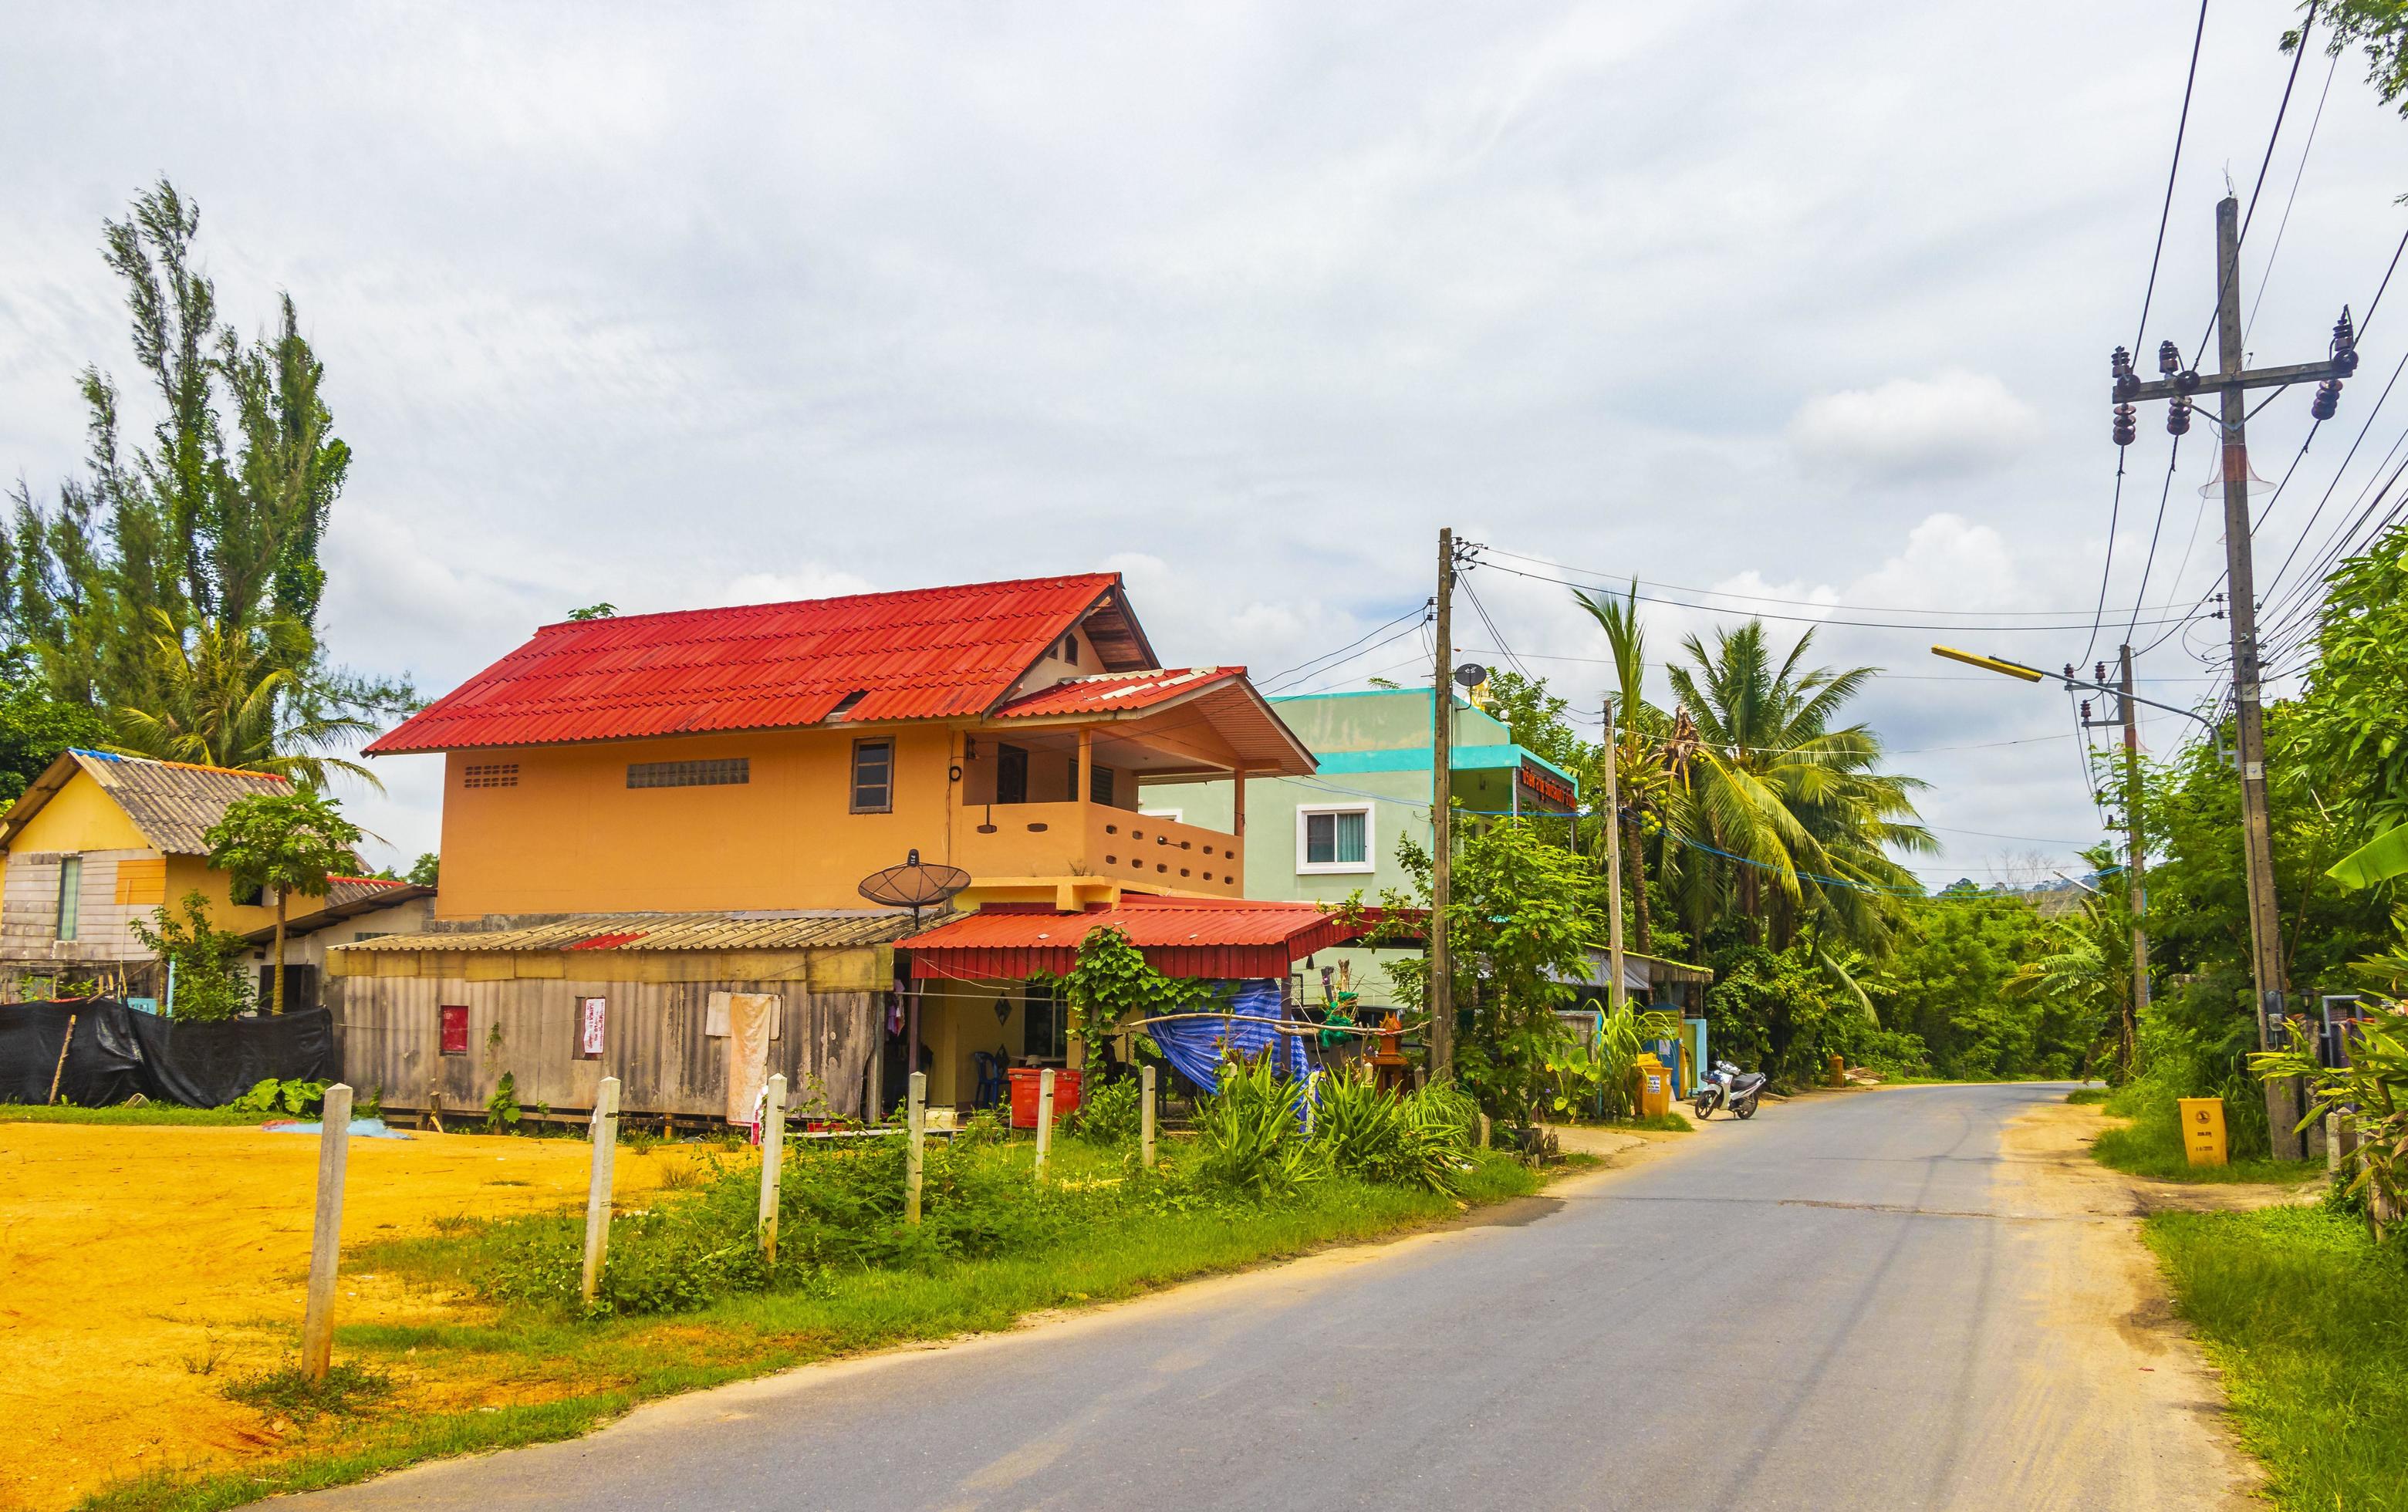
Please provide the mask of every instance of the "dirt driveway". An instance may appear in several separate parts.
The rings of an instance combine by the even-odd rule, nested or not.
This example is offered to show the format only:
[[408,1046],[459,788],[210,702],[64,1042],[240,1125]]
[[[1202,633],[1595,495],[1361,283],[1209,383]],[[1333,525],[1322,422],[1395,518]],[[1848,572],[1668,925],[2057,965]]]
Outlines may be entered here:
[[[296,1338],[307,1271],[318,1140],[247,1128],[158,1128],[0,1122],[0,1422],[8,1426],[7,1452],[0,1454],[0,1507],[64,1508],[104,1485],[159,1466],[189,1467],[273,1453],[280,1442],[279,1426],[221,1394],[229,1377],[280,1364]],[[402,1140],[353,1139],[351,1148],[344,1242],[426,1232],[442,1219],[510,1214],[580,1203],[587,1173],[587,1147],[577,1141],[426,1134]],[[392,1321],[457,1315],[447,1301],[356,1270],[344,1275],[339,1322]],[[621,1197],[655,1186],[661,1171],[688,1153],[662,1151],[616,1163]]]

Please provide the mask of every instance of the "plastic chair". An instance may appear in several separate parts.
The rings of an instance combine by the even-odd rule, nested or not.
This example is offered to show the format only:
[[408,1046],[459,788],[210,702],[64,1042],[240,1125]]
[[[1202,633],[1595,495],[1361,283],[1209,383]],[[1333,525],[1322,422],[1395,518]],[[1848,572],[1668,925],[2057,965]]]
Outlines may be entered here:
[[999,1054],[980,1050],[973,1052],[976,1075],[973,1106],[981,1108],[995,1106],[1002,1102],[1004,1084],[1004,1059]]

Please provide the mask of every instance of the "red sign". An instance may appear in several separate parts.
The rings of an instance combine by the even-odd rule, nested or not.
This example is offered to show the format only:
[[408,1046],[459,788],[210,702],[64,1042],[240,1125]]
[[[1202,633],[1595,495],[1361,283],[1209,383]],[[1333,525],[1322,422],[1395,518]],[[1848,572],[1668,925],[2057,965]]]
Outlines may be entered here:
[[603,1056],[606,999],[598,997],[587,997],[580,1000],[579,1032],[579,1057],[586,1059],[599,1059]]
[[1576,792],[1570,784],[1546,768],[1525,757],[1517,776],[1524,788],[1541,800],[1570,809],[1576,806]]
[[466,1006],[439,1006],[440,1053],[444,1055],[465,1055],[468,1053],[468,1009]]

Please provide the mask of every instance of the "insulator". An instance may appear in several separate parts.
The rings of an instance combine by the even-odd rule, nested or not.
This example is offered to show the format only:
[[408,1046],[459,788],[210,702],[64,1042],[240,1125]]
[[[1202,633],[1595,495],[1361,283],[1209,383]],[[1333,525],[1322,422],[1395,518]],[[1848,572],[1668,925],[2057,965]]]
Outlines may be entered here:
[[2313,417],[2318,421],[2331,420],[2336,414],[2341,387],[2339,380],[2329,378],[2320,383],[2312,403],[2311,411]]
[[2064,678],[2070,680],[2074,678],[2075,670],[2072,663],[2064,663],[2063,674]]
[[2345,306],[2334,328],[2330,351],[2332,361],[2338,373],[2344,378],[2354,374],[2358,362],[2355,342],[2354,325],[2348,309]]
[[2179,393],[2186,395],[2195,392],[2200,387],[2200,377],[2195,369],[2186,368],[2174,376],[2173,384]]
[[2182,368],[2178,348],[2170,340],[2162,341],[2157,357],[2160,373],[2171,378]]
[[2086,721],[2092,717],[2092,703],[2088,700],[2083,700],[2080,705],[2080,717]]
[[2111,375],[2120,376],[2132,370],[2131,359],[2128,350],[2119,345],[2114,349],[2111,357]]
[[2177,395],[2170,404],[2167,411],[2166,427],[2169,434],[2177,436],[2186,435],[2191,428],[2192,404],[2187,397]]
[[2113,438],[2115,445],[2126,448],[2137,439],[2136,415],[2134,407],[2130,403],[2122,403],[2115,406],[2113,431]]
[[2112,391],[2114,400],[2119,403],[2128,403],[2138,396],[2140,382],[2133,369],[2129,354],[2119,345],[2111,357]]
[[2094,680],[2103,682],[2106,675],[2105,663],[2101,661],[2094,663]]

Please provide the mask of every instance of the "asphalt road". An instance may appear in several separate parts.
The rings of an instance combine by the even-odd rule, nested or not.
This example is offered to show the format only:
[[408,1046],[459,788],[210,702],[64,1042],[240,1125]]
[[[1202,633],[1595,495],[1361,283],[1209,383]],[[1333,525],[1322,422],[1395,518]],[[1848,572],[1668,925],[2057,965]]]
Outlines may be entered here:
[[629,1509],[1110,1507],[1784,1508],[2128,1508],[2215,1506],[2234,1495],[2236,1463],[2221,1441],[2214,1389],[2156,1301],[2123,1188],[2027,1132],[2064,1090],[2031,1086],[1904,1088],[1769,1105],[1752,1123],[1719,1120],[1636,1167],[1580,1177],[1495,1222],[1328,1255],[997,1337],[804,1371],[663,1404],[584,1440],[437,1465],[302,1501],[333,1508]]

